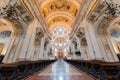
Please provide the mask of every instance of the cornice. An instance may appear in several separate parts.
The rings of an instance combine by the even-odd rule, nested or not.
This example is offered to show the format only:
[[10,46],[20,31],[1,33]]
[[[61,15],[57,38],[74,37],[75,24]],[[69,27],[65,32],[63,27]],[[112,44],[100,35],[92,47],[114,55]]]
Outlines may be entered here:
[[[35,10],[31,12],[34,12],[35,17],[37,18],[42,27],[41,27],[45,35],[46,34],[48,37],[49,38],[51,39],[51,35],[48,30],[47,27],[47,26],[44,20],[40,11],[39,6],[38,8],[39,4],[35,1],[37,0],[32,0],[28,1],[31,5],[32,10]],[[32,6],[33,5],[35,6]]]
[[85,9],[84,6],[87,7],[85,6],[86,0],[85,0],[81,2],[79,13],[75,22],[73,26],[73,29],[71,33],[69,35],[71,39],[76,33],[79,26],[85,15],[84,13],[82,16],[83,9]]

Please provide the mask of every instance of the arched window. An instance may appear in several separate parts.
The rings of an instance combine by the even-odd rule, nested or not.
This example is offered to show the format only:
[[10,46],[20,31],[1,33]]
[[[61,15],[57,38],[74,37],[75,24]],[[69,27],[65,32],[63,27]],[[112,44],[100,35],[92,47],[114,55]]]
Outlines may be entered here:
[[111,32],[111,36],[116,37],[120,37],[120,31],[116,30],[112,30]]

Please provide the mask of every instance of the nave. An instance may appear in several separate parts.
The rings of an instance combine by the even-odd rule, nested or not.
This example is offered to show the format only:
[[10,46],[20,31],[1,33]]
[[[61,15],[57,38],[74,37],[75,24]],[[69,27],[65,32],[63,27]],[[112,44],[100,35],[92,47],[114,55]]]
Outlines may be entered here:
[[50,65],[41,71],[39,71],[34,74],[30,76],[26,79],[24,80],[95,80],[93,77],[80,70],[76,68],[70,64],[64,61],[56,61],[56,62]]
[[[120,0],[0,0],[0,80],[25,80],[23,79],[30,80],[95,80],[111,80],[120,80]],[[62,61],[56,61],[58,60],[64,60]]]

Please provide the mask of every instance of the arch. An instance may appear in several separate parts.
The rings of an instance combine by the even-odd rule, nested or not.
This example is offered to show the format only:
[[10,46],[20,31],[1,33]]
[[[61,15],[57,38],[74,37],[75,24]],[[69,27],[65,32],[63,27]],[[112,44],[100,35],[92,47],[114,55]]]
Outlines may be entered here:
[[81,42],[81,49],[82,53],[81,51],[82,57],[85,57],[82,59],[89,60],[90,58],[90,54],[88,50],[88,46],[87,41],[85,37],[82,37]]
[[108,35],[110,35],[112,37],[119,37],[120,35],[120,17],[116,18],[110,23],[110,25],[107,30],[108,31]]
[[55,11],[55,12],[48,15],[45,20],[46,20],[48,23],[50,19],[51,20],[53,18],[60,16],[65,17],[72,21],[73,23],[75,21],[75,17],[74,17],[70,14],[68,12],[60,11]]
[[109,17],[111,18],[101,20],[101,21],[97,28],[96,33],[100,36],[106,36],[110,35],[110,33],[112,26],[116,20],[117,19],[119,18],[113,17]]
[[58,22],[56,23],[55,23],[49,27],[49,31],[52,32],[53,32],[55,28],[65,28],[68,32],[69,34],[72,29],[70,25],[66,23],[62,22]]
[[75,52],[77,49],[77,43],[76,38],[74,38],[72,39],[72,43],[73,43],[75,47]]
[[45,51],[47,48],[48,43],[49,45],[49,39],[47,38],[45,38],[44,49]]
[[[56,0],[58,1],[54,0],[48,0],[44,1],[46,0],[42,0],[37,3],[39,3],[42,15],[48,26],[49,30],[49,32],[51,32],[50,27],[51,29],[51,25],[58,24],[56,25],[61,25],[58,23],[63,23],[69,25],[69,27],[72,27],[76,19],[76,15],[77,16],[79,12],[80,4],[78,4],[82,1],[74,0]],[[60,19],[61,17],[62,19],[62,20]],[[61,22],[64,21],[66,22]],[[66,27],[65,25],[64,27]],[[69,31],[69,28],[68,29]],[[71,33],[71,30],[70,31]]]
[[109,62],[117,60],[117,56],[115,55],[119,52],[118,51],[116,43],[117,42],[115,41],[120,39],[115,39],[115,36],[112,35],[112,33],[115,29],[116,30],[115,24],[116,22],[116,18],[118,21],[118,17],[111,17],[107,19],[103,19],[98,26],[97,31],[98,31],[97,35],[98,33],[99,41],[101,42],[99,42],[103,48],[103,50],[104,48],[103,53],[107,55],[105,56],[109,56],[107,60],[107,57],[106,60],[111,61]]
[[81,45],[83,46],[87,46],[87,40],[84,38],[82,38],[81,41]]
[[64,42],[66,42],[66,39],[63,37],[59,37],[54,40],[54,41],[59,43]]
[[110,27],[109,25],[107,32],[108,30],[108,35],[110,36],[110,40],[113,48],[116,54],[119,54],[120,52],[120,39],[119,41],[120,37],[120,17],[116,17],[118,18],[114,18],[110,24]]
[[[51,2],[54,2],[56,0],[45,0],[47,1],[43,0],[40,0],[39,2],[41,6],[42,9],[46,4],[47,4]],[[80,4],[79,6],[79,1],[77,0],[66,0],[69,1],[75,5],[79,8]]]
[[16,22],[16,23],[11,21],[10,19],[5,18],[1,18],[0,21],[0,33],[2,31],[6,31],[7,30],[11,31],[14,36],[19,36],[23,35],[24,31],[22,25],[21,27],[20,23]]
[[17,23],[13,22],[11,22],[13,21],[7,18],[1,18],[0,21],[0,43],[3,43],[4,45],[3,49],[4,48],[2,51],[2,55],[5,55],[7,53],[7,49],[8,49],[10,45],[9,46],[10,42],[11,41],[12,41],[16,38],[14,37],[18,37],[22,36],[23,32],[21,31],[23,31],[21,26],[16,22]]
[[0,32],[0,38],[5,38],[10,36],[12,32],[8,30],[6,31],[4,31]]

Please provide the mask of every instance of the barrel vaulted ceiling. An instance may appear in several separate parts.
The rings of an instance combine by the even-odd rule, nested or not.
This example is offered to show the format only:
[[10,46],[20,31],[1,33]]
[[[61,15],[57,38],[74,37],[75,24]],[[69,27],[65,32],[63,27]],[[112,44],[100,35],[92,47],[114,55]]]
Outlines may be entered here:
[[55,44],[60,46],[62,44],[63,46],[66,42],[67,44],[66,43],[66,47],[68,43],[69,45],[69,41],[72,36],[77,32],[78,29],[79,31],[80,24],[83,20],[89,9],[88,7],[90,6],[92,1],[97,1],[95,0],[22,0],[33,15],[37,18],[41,25],[41,28],[46,35],[48,35],[51,40],[51,44],[52,42],[54,47],[55,45]]
[[67,32],[71,32],[72,28],[73,25],[75,21],[78,14],[80,5],[79,4],[78,0],[41,0],[40,2],[39,0],[42,15],[47,25],[50,32],[53,32],[55,29],[56,28],[60,27],[65,28],[69,31]]
[[[88,10],[90,10],[86,7],[90,7],[91,3],[97,0],[88,0],[90,1],[86,0],[19,0],[20,1],[25,4],[23,5],[26,6],[26,10],[27,8],[29,12],[33,14],[33,16],[34,16],[39,19],[39,20],[41,24],[41,25],[47,34],[53,33],[56,28],[64,28],[69,33],[74,32],[76,28],[77,27],[78,27],[80,23],[83,19],[87,13]],[[9,1],[11,0],[7,0]],[[16,0],[14,0],[16,1],[18,0]]]
[[[45,21],[46,26],[46,30],[47,28],[49,32],[52,33],[56,28],[61,27],[67,29],[68,32],[70,33],[72,30],[73,26],[76,21],[77,18],[79,14],[81,9],[80,9],[82,5],[80,5],[86,2],[83,2],[87,0],[82,1],[84,0],[28,0],[30,1],[26,0],[25,1],[26,5],[31,6],[33,8],[34,12],[37,16],[37,18],[41,18],[39,19],[43,20],[43,22],[41,21],[43,24]],[[39,17],[42,16],[42,18]]]
[[52,33],[58,28],[61,28],[67,30],[68,34],[73,35],[72,33],[75,33],[76,29],[78,29],[79,26],[81,21],[85,18],[85,14],[86,15],[88,10],[90,10],[86,7],[88,7],[92,4],[90,3],[97,0],[88,0],[90,1],[86,0],[23,0],[25,4],[29,7],[29,9],[34,16],[38,18],[39,22],[40,22],[42,27],[45,31],[44,32],[51,37],[52,35],[53,37]]
[[[72,35],[77,32],[78,29],[79,31],[79,26],[81,25],[80,23],[82,22],[89,10],[89,8],[91,4],[92,1],[97,1],[95,0],[18,0],[21,4],[25,7],[26,11],[36,19],[38,19],[38,20],[40,24],[36,27],[41,27],[40,28],[43,34],[48,35],[51,40],[51,42],[56,43],[59,45],[64,44],[66,47],[66,43],[70,44],[69,43],[69,42],[71,35]],[[13,1],[14,4],[14,0]],[[16,2],[17,0],[15,0]],[[39,28],[35,28],[37,29]],[[61,47],[60,45],[59,47]],[[21,10],[22,12],[22,9]]]

